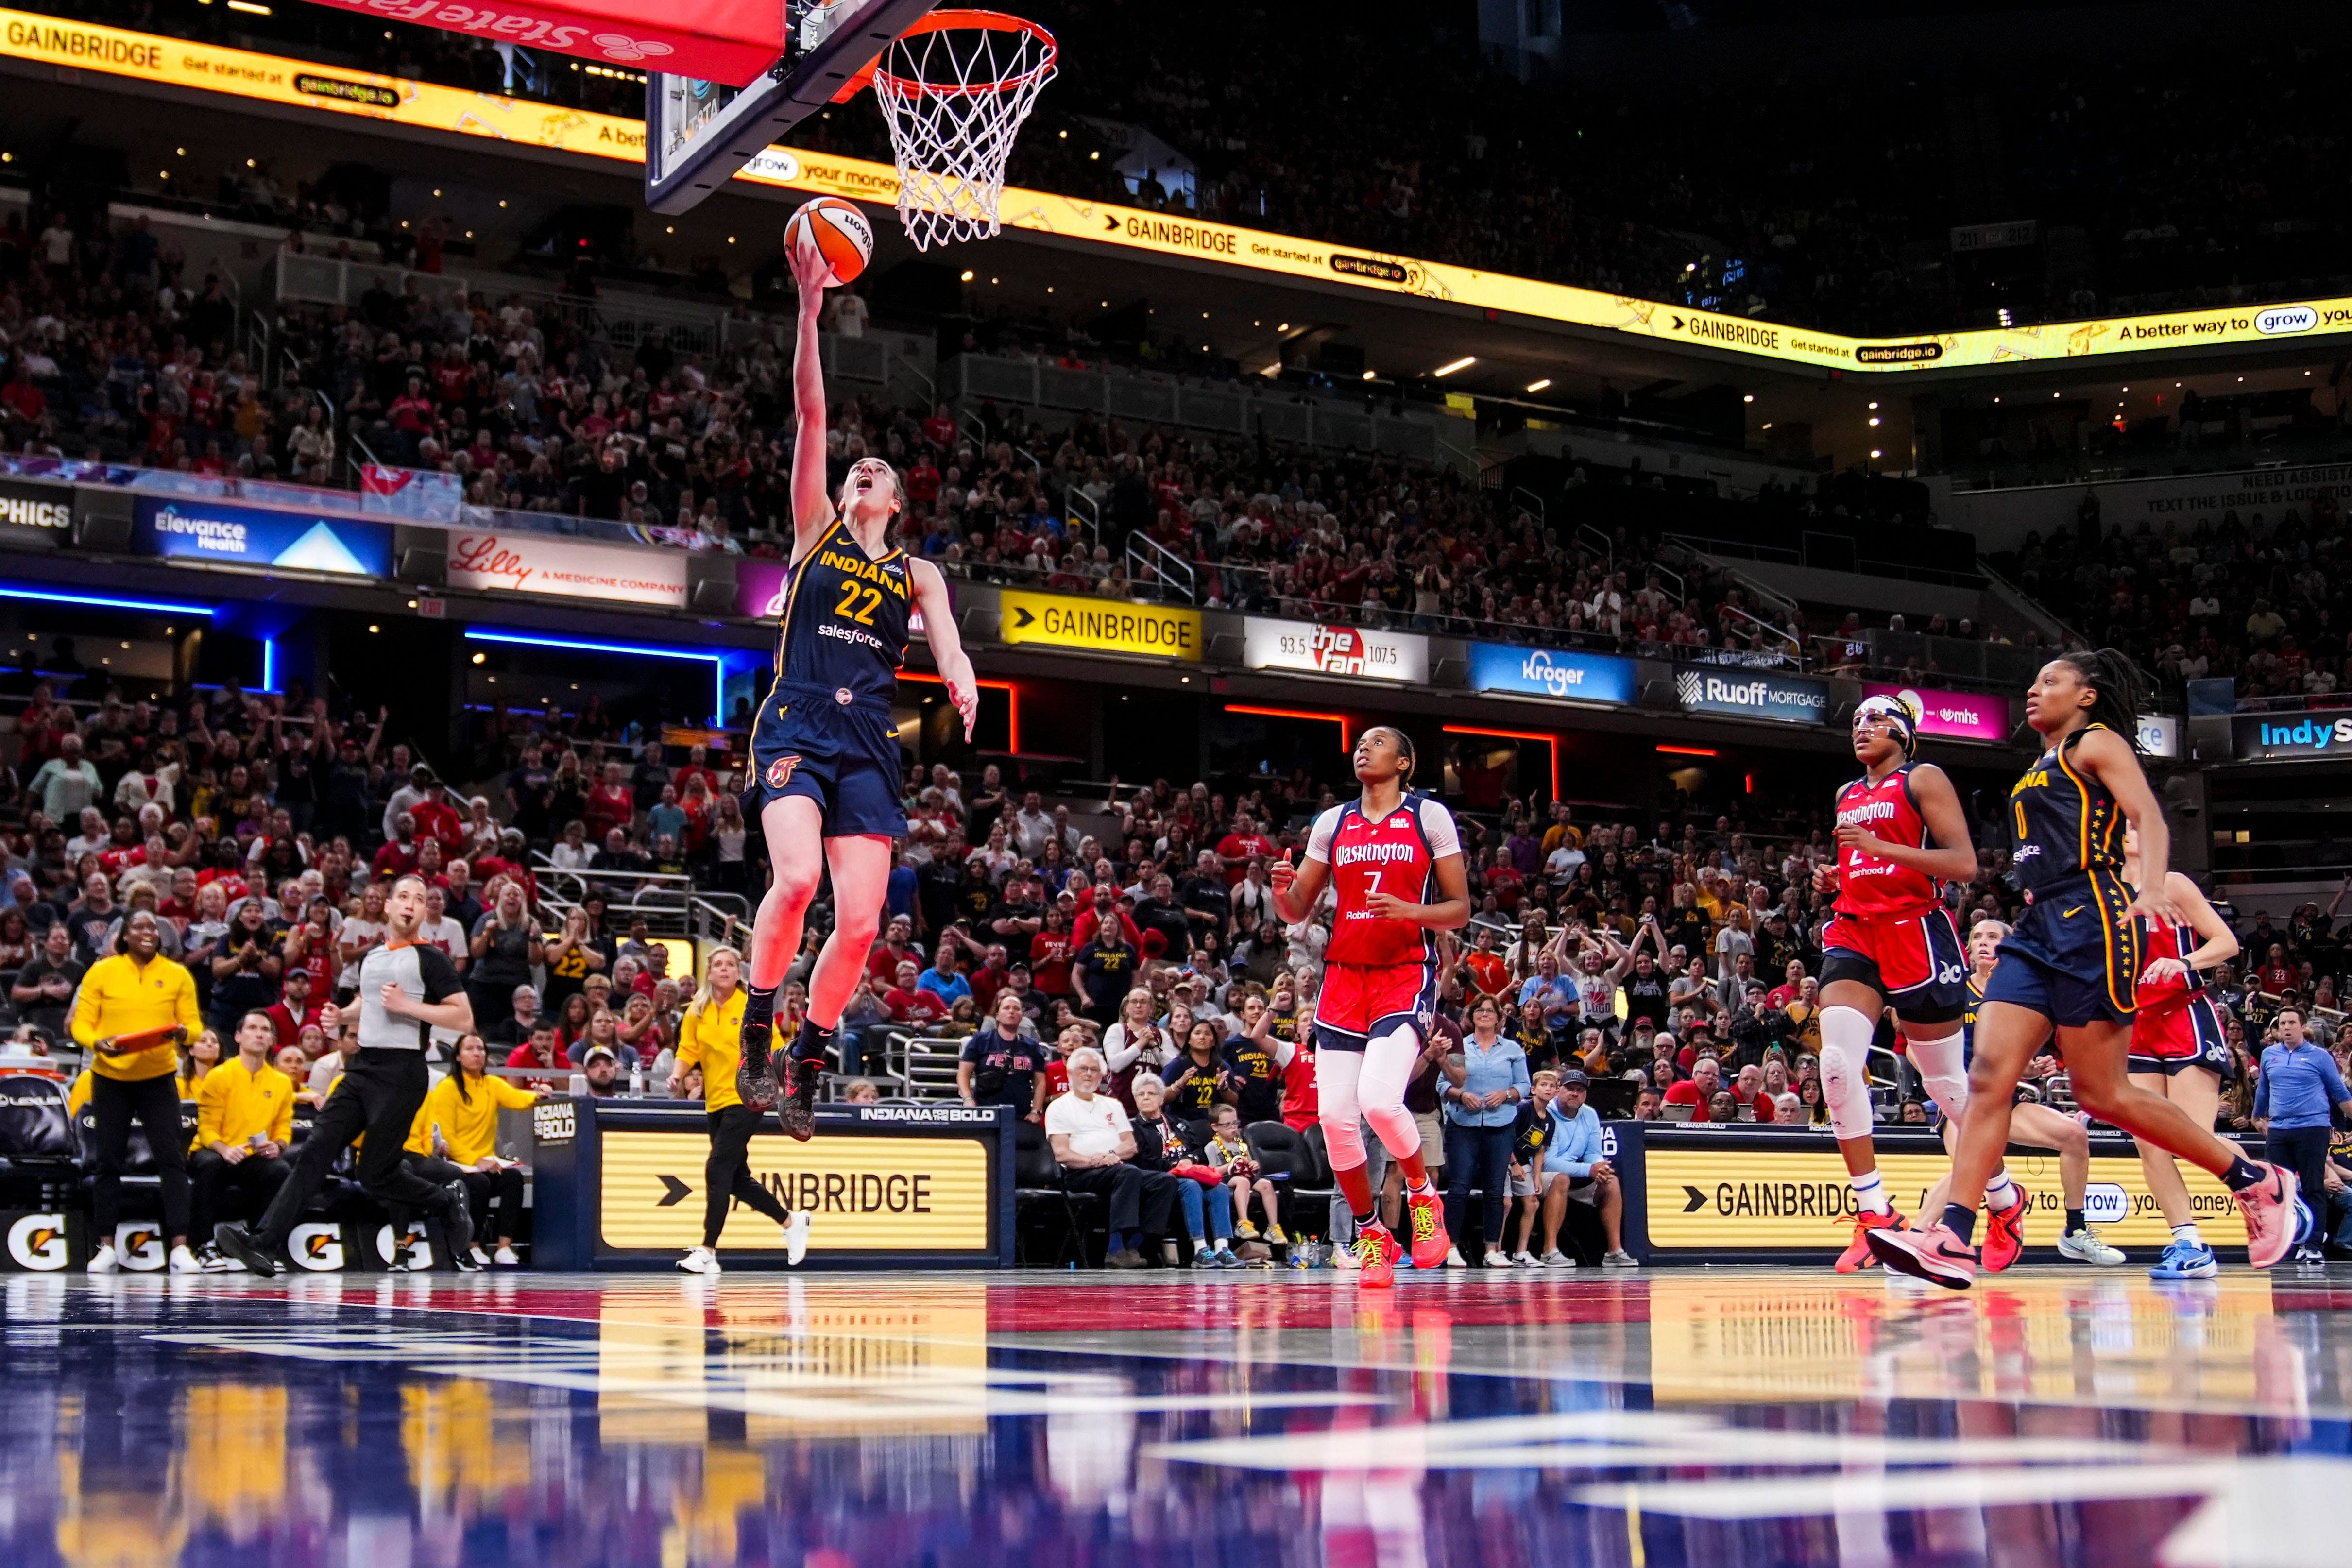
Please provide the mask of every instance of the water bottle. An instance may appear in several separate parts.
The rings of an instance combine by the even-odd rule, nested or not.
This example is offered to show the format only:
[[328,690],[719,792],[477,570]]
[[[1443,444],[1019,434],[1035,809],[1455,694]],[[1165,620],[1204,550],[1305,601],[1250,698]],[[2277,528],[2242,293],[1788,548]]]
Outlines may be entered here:
[[646,1079],[641,1060],[633,1063],[630,1074],[630,1094],[632,1098],[642,1098],[646,1091]]
[[589,1091],[584,1073],[576,1071],[570,1075],[568,1085],[568,1093],[573,1096],[583,1096]]

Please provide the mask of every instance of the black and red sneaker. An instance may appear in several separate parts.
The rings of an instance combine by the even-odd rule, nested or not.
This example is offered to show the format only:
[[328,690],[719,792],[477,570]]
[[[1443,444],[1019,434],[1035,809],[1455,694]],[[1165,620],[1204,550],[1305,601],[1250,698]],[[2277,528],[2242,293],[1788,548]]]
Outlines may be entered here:
[[798,1141],[811,1140],[814,1131],[814,1110],[816,1092],[823,1070],[822,1059],[802,1059],[796,1053],[785,1052],[771,1058],[771,1068],[780,1079],[772,1088],[776,1113],[782,1131]]

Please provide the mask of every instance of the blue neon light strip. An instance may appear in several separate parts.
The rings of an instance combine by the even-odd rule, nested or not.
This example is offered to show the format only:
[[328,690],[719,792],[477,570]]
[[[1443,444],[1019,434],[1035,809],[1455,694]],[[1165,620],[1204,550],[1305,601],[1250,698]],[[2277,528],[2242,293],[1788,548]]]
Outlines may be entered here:
[[714,678],[712,723],[722,722],[725,708],[726,654],[719,651],[692,650],[636,644],[612,643],[469,628],[463,634],[467,640],[547,647],[563,650],[600,652],[638,657],[706,661],[713,665]]
[[69,593],[48,587],[25,587],[0,584],[0,598],[22,599],[177,615],[187,615],[209,617],[218,612],[218,606],[153,601]]
[[278,689],[276,675],[276,639],[272,637],[262,638],[262,670],[261,689],[266,692],[275,692]]

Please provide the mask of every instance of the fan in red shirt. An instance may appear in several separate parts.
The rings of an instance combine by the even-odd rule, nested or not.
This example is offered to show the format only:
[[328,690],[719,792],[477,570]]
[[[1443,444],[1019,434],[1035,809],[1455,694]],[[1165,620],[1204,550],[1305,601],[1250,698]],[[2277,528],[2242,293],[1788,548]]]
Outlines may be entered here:
[[1127,942],[1139,952],[1144,950],[1143,933],[1127,911],[1118,907],[1116,891],[1106,884],[1096,888],[1092,905],[1079,911],[1070,933],[1071,949],[1074,952],[1092,942],[1103,921],[1115,912]]
[[880,986],[887,987],[894,982],[901,963],[913,963],[919,973],[922,958],[911,942],[911,922],[908,917],[900,915],[891,918],[882,937],[869,952],[866,965],[867,973]]
[[898,965],[894,984],[882,999],[895,1020],[920,1026],[927,1026],[944,1016],[949,1005],[935,992],[919,988],[917,984],[918,970],[910,960]]
[[1333,1174],[1355,1217],[1361,1285],[1392,1286],[1395,1264],[1404,1252],[1375,1213],[1360,1126],[1368,1121],[1406,1177],[1415,1268],[1439,1268],[1451,1247],[1437,1195],[1429,1179],[1418,1126],[1403,1100],[1436,1009],[1436,932],[1466,924],[1471,909],[1460,838],[1453,816],[1440,803],[1407,791],[1414,763],[1412,742],[1399,729],[1383,725],[1364,731],[1352,753],[1360,797],[1318,815],[1309,835],[1303,864],[1294,868],[1286,855],[1270,868],[1275,909],[1286,923],[1307,919],[1328,887],[1337,900],[1316,1022],[1318,1110]]
[[446,853],[457,853],[464,847],[466,839],[463,817],[446,800],[445,788],[436,778],[428,773],[423,781],[426,797],[410,807],[409,815],[415,826],[416,837],[421,841],[429,840],[440,844]]
[[1071,957],[1076,946],[1068,923],[1059,907],[1049,907],[1045,917],[1045,928],[1031,938],[1030,963],[1034,987],[1049,1001],[1072,995]]
[[1670,1085],[1664,1097],[1664,1103],[1668,1106],[1684,1105],[1693,1107],[1690,1121],[1696,1122],[1710,1121],[1709,1106],[1715,1093],[1723,1087],[1719,1065],[1712,1057],[1700,1058],[1692,1068],[1693,1078]]
[[1237,884],[1246,873],[1247,861],[1254,857],[1271,863],[1276,850],[1276,843],[1256,830],[1254,821],[1247,813],[1238,812],[1234,816],[1232,829],[1217,843],[1216,851],[1223,867],[1228,886]]

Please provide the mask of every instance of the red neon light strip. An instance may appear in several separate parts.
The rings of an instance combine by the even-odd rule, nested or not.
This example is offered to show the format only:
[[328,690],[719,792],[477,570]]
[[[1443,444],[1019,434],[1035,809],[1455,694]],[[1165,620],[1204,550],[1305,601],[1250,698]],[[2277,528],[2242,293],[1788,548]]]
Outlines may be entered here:
[[1550,734],[1455,725],[1444,725],[1444,732],[1510,739],[1545,743],[1549,750],[1551,798],[1556,801],[1560,799],[1559,768],[1558,738]]
[[1225,704],[1224,710],[1231,713],[1286,719],[1309,721],[1328,721],[1335,723],[1339,728],[1341,750],[1349,750],[1347,717],[1337,713],[1247,705]]
[[[1017,756],[1021,750],[1018,686],[1012,681],[982,679],[974,680],[977,688],[1004,691],[1008,698],[1008,751]],[[944,685],[943,679],[936,674],[903,669],[898,672],[901,680],[914,680]]]
[[1716,758],[1720,753],[1714,749],[1660,744],[1655,747],[1655,751],[1662,753]]

